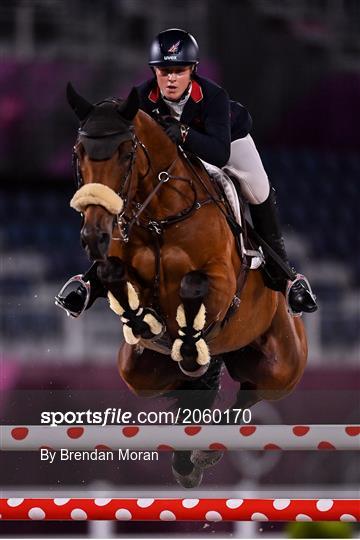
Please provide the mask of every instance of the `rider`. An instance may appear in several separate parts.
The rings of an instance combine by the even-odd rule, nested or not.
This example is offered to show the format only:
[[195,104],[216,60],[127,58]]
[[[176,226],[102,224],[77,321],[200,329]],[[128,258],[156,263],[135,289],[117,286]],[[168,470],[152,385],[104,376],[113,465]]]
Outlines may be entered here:
[[[167,134],[174,142],[203,160],[220,168],[225,166],[239,180],[242,193],[249,204],[250,212],[255,230],[276,253],[288,267],[288,260],[278,218],[275,191],[271,186],[252,138],[249,133],[252,123],[251,117],[245,107],[236,102],[230,101],[226,91],[213,82],[197,75],[198,55],[199,51],[197,43],[192,35],[182,29],[169,29],[158,34],[151,45],[149,64],[153,72],[153,77],[137,87],[142,109],[160,122]],[[274,290],[286,292],[290,311],[294,314],[305,312],[313,312],[318,308],[308,280],[303,276],[294,272],[289,283],[284,273],[274,259],[265,252],[265,266],[264,279],[267,286]],[[70,279],[56,298],[56,304],[65,309],[73,316],[79,316],[85,309],[89,308],[97,297],[107,295],[97,278],[96,262],[87,273]],[[75,283],[78,289],[72,290]]]

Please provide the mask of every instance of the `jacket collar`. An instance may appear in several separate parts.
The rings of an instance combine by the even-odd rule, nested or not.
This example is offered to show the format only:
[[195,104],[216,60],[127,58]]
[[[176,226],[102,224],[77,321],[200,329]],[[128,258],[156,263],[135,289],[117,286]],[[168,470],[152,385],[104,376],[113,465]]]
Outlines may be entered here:
[[157,102],[160,98],[161,97],[160,90],[155,80],[155,86],[151,89],[149,94],[148,95],[148,99],[154,103],[158,103]]
[[200,102],[203,98],[203,94],[202,89],[199,83],[194,79],[192,81],[192,86],[190,98],[196,103]]

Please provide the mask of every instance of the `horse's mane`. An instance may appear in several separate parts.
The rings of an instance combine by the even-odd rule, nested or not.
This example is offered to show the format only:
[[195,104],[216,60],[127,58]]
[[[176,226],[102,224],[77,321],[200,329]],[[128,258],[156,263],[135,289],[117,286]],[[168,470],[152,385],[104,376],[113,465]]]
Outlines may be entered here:
[[[134,122],[135,129],[138,127],[142,132],[146,131],[141,129],[147,126],[150,130],[151,136],[149,141],[146,141],[146,144],[151,143],[158,134],[168,142],[170,142],[159,122],[158,122],[150,115],[141,109],[139,109]],[[210,190],[213,191],[214,186],[210,176],[204,166],[199,157],[191,153],[186,152],[187,159],[201,176]],[[177,148],[175,144],[171,145],[178,154],[180,161],[186,162],[186,158],[184,156]]]
[[134,120],[138,120],[140,123],[144,122],[144,123],[149,125],[157,130],[161,130],[162,132],[162,129],[159,123],[150,115],[140,108]]

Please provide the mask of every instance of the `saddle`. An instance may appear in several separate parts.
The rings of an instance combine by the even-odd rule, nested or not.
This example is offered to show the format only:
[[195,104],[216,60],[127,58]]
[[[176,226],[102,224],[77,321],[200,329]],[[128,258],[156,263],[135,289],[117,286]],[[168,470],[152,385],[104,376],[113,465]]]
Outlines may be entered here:
[[250,227],[246,217],[247,205],[241,193],[239,185],[239,179],[236,175],[236,171],[231,170],[231,175],[224,170],[201,160],[203,166],[218,188],[219,189],[228,211],[238,227],[231,227],[234,233],[236,238],[240,256],[242,261],[248,264],[249,269],[257,269],[265,262],[263,253],[251,236],[252,227]]

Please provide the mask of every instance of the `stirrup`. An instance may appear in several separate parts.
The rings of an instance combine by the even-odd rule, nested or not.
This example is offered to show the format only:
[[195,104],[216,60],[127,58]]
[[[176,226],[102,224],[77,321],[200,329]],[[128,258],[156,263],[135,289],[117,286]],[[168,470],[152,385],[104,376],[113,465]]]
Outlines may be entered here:
[[[55,305],[59,307],[65,311],[67,315],[77,319],[85,310],[89,302],[90,296],[91,287],[89,281],[84,281],[82,274],[78,274],[70,278],[64,285],[61,289],[59,293],[55,297]],[[84,287],[86,292],[86,296],[84,304],[80,312],[70,310],[65,307],[62,302],[64,299],[62,295],[66,288],[73,282],[77,282]]]
[[288,311],[294,318],[297,317],[301,317],[303,314],[303,312],[294,312],[291,307],[289,301],[289,294],[292,287],[296,282],[301,280],[305,281],[306,284],[308,288],[308,291],[310,295],[316,304],[316,297],[312,290],[309,282],[307,278],[303,275],[298,273],[293,281],[289,280],[287,282],[285,294],[285,297]]

